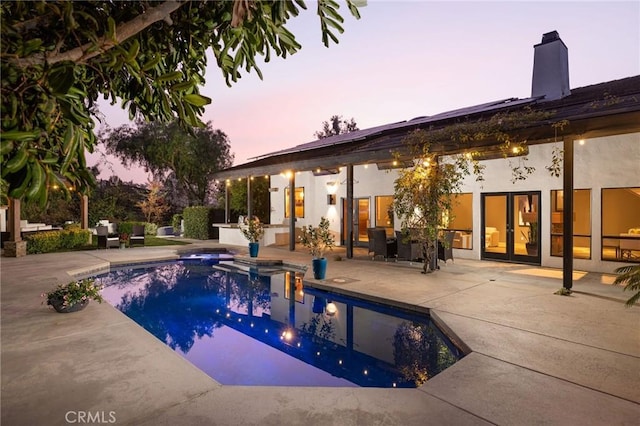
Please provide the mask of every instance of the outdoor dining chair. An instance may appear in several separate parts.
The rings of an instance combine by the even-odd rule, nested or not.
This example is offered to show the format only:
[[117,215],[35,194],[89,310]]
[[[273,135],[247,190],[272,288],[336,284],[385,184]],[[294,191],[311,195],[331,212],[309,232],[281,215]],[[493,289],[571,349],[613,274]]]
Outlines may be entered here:
[[387,238],[385,228],[376,228],[372,230],[373,244],[374,253],[373,255],[373,259],[378,256],[382,256],[385,260],[392,258],[396,256],[396,238]]
[[442,236],[442,241],[438,238],[438,258],[446,263],[449,259],[453,261],[453,239],[455,235],[455,231],[446,231]]
[[397,258],[410,261],[420,260],[422,257],[421,248],[421,244],[411,239],[410,235],[407,235],[400,231],[395,230],[397,245]]
[[133,225],[132,229],[132,233],[129,238],[130,246],[131,248],[135,245],[140,245],[145,246],[145,229],[144,225]]
[[98,242],[98,248],[103,248],[108,249],[106,248],[114,247],[119,248],[119,236],[116,234],[109,234],[109,230],[107,226],[102,226],[96,226],[96,230]]

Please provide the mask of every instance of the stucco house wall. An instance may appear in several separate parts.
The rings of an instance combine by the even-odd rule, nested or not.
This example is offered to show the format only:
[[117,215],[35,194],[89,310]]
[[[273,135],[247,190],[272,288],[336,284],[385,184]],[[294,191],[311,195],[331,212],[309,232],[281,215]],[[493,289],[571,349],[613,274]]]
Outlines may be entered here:
[[[579,270],[601,272],[611,272],[623,263],[600,260],[601,246],[602,213],[601,194],[602,188],[640,187],[640,132],[629,134],[587,139],[582,144],[575,140],[574,155],[574,189],[590,189],[590,205],[591,259],[574,259],[574,269]],[[487,160],[483,162],[485,166],[483,182],[477,182],[474,174],[465,178],[461,192],[473,194],[473,250],[454,249],[454,256],[459,258],[480,259],[481,255],[481,194],[497,192],[540,191],[541,225],[540,231],[541,245],[541,265],[557,268],[562,268],[562,258],[550,255],[551,211],[551,190],[562,190],[562,177],[554,177],[544,168],[550,164],[554,148],[562,148],[562,142],[530,145],[526,165],[535,167],[535,171],[524,180],[512,182],[512,173],[510,163],[514,165],[523,160],[519,158]],[[341,229],[340,199],[346,198],[346,170],[343,166],[337,175],[315,176],[310,172],[296,173],[295,187],[304,187],[305,199],[305,217],[297,219],[296,226],[317,225],[321,216],[327,217],[338,242]],[[398,175],[398,170],[378,170],[375,164],[354,166],[354,198],[369,197],[371,226],[375,226],[375,197],[393,195],[394,182]],[[271,176],[271,187],[278,189],[271,192],[271,223],[284,223],[284,200],[288,179],[281,175]],[[327,205],[328,183],[334,183],[337,202],[333,205]],[[400,220],[395,219],[395,229],[400,230]],[[637,211],[638,224],[640,228],[640,211]]]

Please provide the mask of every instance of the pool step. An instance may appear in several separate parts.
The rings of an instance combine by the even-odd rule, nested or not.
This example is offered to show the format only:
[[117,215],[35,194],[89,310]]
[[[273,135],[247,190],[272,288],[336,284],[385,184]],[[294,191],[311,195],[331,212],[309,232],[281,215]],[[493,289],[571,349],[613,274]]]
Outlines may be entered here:
[[282,266],[284,262],[280,259],[271,258],[267,257],[252,257],[244,255],[234,255],[234,261],[238,263],[254,266]]

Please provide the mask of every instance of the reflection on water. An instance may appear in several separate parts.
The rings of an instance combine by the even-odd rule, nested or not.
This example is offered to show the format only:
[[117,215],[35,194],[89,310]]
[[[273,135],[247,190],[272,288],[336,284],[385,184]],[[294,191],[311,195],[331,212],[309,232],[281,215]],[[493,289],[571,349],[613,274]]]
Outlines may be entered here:
[[463,355],[430,322],[428,317],[304,286],[301,275],[292,271],[240,268],[230,262],[180,262],[164,263],[138,269],[123,269],[98,277],[105,286],[103,293],[105,299],[188,360],[222,384],[255,385],[417,387],[453,363]]

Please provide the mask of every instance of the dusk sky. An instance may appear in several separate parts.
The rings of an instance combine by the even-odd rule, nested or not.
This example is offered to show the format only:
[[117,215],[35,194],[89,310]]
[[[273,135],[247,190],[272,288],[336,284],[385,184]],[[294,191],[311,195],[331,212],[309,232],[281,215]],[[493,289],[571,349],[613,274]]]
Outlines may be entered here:
[[[315,140],[314,133],[333,115],[354,118],[360,129],[396,122],[511,97],[523,98],[530,97],[534,46],[540,42],[543,34],[556,30],[569,50],[570,87],[575,88],[640,74],[640,2],[538,1],[469,2],[393,1],[369,0],[366,7],[361,8],[361,20],[353,19],[342,1],[340,9],[345,21],[339,44],[326,48],[322,45],[319,21],[313,1],[306,1],[308,8],[287,25],[303,47],[300,52],[286,59],[272,59],[270,63],[259,62],[263,75],[263,81],[254,73],[245,75],[229,89],[214,60],[210,58],[206,76],[206,85],[200,92],[213,99],[202,119],[228,135],[235,158],[234,164],[242,164],[254,157]],[[128,115],[117,106],[106,105],[100,109],[112,128],[128,123]],[[112,158],[112,169],[123,181],[146,182],[146,174],[136,169],[127,170]],[[90,164],[103,161],[99,154],[88,154]],[[101,163],[102,179],[113,173]]]

